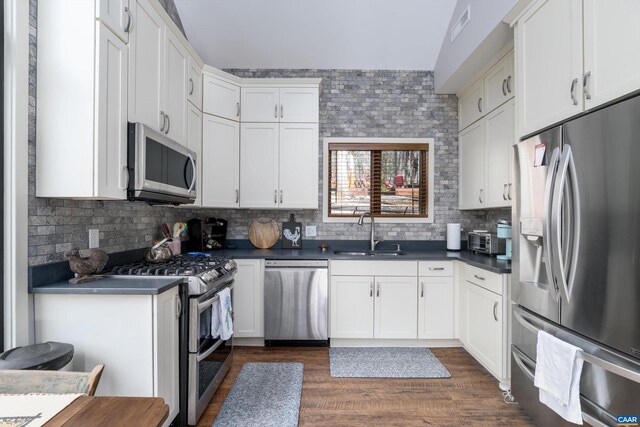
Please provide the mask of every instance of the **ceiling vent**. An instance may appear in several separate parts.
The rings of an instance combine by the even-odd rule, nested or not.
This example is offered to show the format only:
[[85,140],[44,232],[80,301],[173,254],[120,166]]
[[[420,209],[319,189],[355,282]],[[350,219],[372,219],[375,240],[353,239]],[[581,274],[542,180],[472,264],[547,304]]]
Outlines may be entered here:
[[470,20],[470,4],[469,4],[455,23],[451,29],[451,42],[453,42],[462,31],[467,24]]

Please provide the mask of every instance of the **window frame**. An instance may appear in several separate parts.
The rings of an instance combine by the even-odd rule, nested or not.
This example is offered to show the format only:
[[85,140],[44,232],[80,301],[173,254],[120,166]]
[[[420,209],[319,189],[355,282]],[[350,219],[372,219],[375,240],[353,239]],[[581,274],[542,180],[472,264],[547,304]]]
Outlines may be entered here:
[[330,223],[356,223],[359,217],[330,217],[328,213],[329,204],[330,190],[328,181],[329,177],[329,159],[328,150],[329,144],[424,144],[428,145],[428,165],[427,188],[428,193],[427,202],[427,217],[375,217],[376,223],[434,223],[434,179],[435,151],[434,153],[435,142],[433,138],[368,138],[364,137],[352,138],[323,138],[323,171],[322,176],[323,222]]

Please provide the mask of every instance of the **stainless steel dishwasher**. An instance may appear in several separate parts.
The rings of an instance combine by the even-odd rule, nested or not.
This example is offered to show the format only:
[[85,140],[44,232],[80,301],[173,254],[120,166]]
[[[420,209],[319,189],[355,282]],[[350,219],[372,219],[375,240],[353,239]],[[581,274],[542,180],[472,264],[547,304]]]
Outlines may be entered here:
[[265,260],[264,296],[265,340],[265,346],[286,345],[323,346],[328,345],[328,314],[327,306],[328,284],[328,260]]

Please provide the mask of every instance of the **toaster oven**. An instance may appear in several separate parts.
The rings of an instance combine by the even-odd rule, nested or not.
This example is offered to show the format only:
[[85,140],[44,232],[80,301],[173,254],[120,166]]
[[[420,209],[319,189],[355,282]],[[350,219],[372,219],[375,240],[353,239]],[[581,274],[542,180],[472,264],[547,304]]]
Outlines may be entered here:
[[499,239],[496,234],[485,232],[468,232],[468,250],[472,252],[485,254],[489,255],[504,254],[506,241],[505,239]]

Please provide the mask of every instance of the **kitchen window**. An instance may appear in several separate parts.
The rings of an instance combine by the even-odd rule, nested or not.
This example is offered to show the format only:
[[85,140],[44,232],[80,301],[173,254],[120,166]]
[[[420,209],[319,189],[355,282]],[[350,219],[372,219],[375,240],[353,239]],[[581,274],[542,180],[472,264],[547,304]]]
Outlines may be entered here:
[[324,145],[324,221],[329,222],[354,222],[363,212],[371,212],[379,222],[433,222],[433,164],[432,139],[326,138]]

